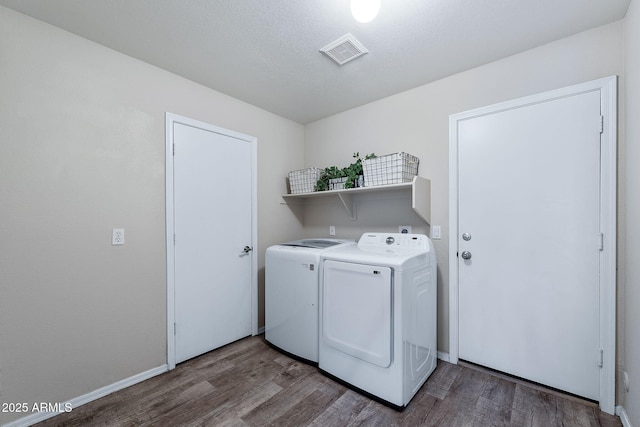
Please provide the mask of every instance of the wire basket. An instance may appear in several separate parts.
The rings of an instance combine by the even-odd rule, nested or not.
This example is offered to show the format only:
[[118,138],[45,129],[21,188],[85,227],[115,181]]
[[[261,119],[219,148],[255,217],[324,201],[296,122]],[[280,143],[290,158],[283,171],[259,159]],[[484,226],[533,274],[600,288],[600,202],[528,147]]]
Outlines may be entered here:
[[400,152],[363,160],[364,184],[367,187],[408,182],[412,181],[414,176],[418,174],[419,158],[408,153]]
[[323,169],[314,167],[310,168],[304,169],[301,170],[291,171],[288,173],[291,194],[315,192],[315,186],[322,173]]
[[[335,178],[329,180],[329,190],[340,190],[345,189],[345,185],[348,178],[346,176],[341,178]],[[354,186],[351,188],[364,187],[364,180],[362,175],[359,175],[357,180],[354,180]]]

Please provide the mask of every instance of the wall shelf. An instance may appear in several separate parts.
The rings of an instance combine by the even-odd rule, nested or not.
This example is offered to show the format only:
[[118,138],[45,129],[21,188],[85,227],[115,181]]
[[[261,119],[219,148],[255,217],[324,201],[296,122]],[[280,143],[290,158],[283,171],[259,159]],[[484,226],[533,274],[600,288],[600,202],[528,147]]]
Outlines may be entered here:
[[370,187],[362,187],[349,189],[321,191],[308,193],[288,194],[282,196],[286,203],[301,201],[306,199],[328,197],[338,197],[348,214],[350,219],[355,220],[356,216],[354,201],[354,196],[358,194],[371,193],[379,193],[393,191],[410,191],[412,208],[420,218],[429,224],[431,220],[430,216],[431,212],[431,185],[428,179],[417,176],[411,182]]

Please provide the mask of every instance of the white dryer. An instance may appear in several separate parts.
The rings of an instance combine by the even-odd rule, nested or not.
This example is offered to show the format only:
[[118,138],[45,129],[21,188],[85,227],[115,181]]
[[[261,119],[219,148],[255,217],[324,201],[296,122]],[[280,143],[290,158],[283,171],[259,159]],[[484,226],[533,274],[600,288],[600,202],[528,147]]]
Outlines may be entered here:
[[318,363],[318,295],[320,254],[328,250],[349,244],[354,246],[356,242],[336,239],[318,238],[316,239],[304,239],[272,246],[266,250],[265,263],[265,339],[273,345],[290,354],[314,363]]
[[397,407],[405,407],[434,370],[437,362],[436,255],[431,241],[426,235],[390,233],[364,233],[357,245],[343,246],[321,255],[319,368],[324,372]]

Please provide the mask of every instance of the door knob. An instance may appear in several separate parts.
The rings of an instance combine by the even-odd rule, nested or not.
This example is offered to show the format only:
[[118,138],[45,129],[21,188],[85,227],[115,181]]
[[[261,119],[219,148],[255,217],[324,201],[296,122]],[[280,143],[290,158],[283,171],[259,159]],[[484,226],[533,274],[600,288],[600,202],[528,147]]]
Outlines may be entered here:
[[243,253],[246,254],[247,254],[252,251],[252,247],[248,246],[245,246],[243,249]]
[[472,258],[472,256],[471,252],[467,251],[463,251],[461,255],[461,256],[464,260],[468,260]]

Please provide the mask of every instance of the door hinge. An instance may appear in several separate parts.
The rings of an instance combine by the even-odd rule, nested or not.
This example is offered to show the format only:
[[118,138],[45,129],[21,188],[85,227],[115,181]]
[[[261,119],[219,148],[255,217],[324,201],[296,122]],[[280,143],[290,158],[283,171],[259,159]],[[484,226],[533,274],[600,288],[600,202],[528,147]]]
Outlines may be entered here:
[[604,237],[603,233],[599,233],[598,236],[598,247],[599,251],[603,251],[604,247]]
[[174,321],[173,327],[174,337],[177,333],[176,332],[177,328],[176,324]]
[[175,147],[175,142],[172,146],[172,153],[174,157],[175,155],[176,150]]
[[599,133],[603,133],[604,127],[604,116],[600,115],[599,122]]
[[599,352],[599,359],[598,366],[602,368],[603,366],[603,357],[604,357],[603,353],[603,349],[600,349]]
[[174,232],[173,237],[173,243],[175,247],[176,241],[176,236]]

